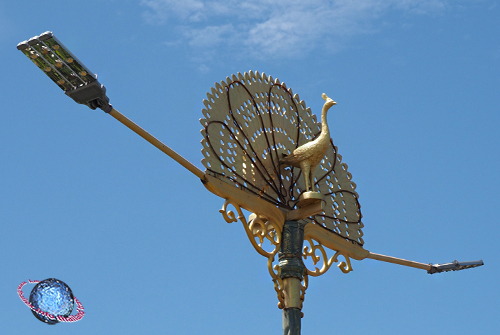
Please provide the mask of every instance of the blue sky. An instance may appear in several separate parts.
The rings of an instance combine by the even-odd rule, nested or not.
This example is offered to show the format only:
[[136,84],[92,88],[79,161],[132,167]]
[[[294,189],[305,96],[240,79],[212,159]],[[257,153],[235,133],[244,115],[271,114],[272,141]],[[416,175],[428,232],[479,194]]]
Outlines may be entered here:
[[[321,277],[311,278],[304,303],[303,334],[493,334],[499,327],[499,258],[497,218],[499,179],[500,6],[494,1],[389,0],[367,1],[294,1],[102,0],[45,2],[23,0],[0,3],[0,21],[3,61],[0,177],[0,318],[4,334],[281,334],[281,313],[264,258],[254,251],[239,223],[226,224],[219,212],[224,200],[208,192],[197,178],[108,115],[74,103],[17,49],[17,43],[50,29],[106,86],[112,105],[200,168],[202,101],[212,86],[233,73],[258,70],[286,82],[319,116],[324,91],[337,102],[328,115],[332,138],[356,182],[363,214],[365,248],[370,251],[426,263],[439,263],[483,259],[486,266],[466,271],[429,275],[424,271],[370,260],[353,261],[354,272],[344,274],[334,267]],[[77,323],[48,326],[37,321],[15,293],[18,284],[29,279],[40,280],[52,277],[65,281],[85,307],[86,317]]]

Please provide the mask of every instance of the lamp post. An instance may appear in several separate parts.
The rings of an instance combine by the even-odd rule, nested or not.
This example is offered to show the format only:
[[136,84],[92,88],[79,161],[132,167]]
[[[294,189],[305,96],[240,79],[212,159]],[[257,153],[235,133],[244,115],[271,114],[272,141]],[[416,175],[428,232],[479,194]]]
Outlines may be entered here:
[[[93,109],[100,108],[145,139],[199,178],[207,189],[225,200],[220,213],[227,222],[241,222],[250,242],[257,252],[267,258],[267,265],[278,299],[278,307],[283,309],[283,330],[285,335],[300,334],[301,310],[310,276],[323,275],[335,263],[344,274],[352,271],[351,259],[362,260],[367,258],[426,270],[429,274],[466,269],[483,265],[482,261],[439,264],[426,264],[370,252],[364,248],[362,216],[355,185],[347,166],[330,138],[325,112],[336,103],[326,95],[320,123],[298,95],[277,79],[257,72],[239,73],[215,84],[204,101],[202,124],[203,171],[185,159],[111,106],[104,87],[97,80],[97,76],[88,69],[49,31],[16,46],[56,83],[72,99]],[[307,267],[303,260],[312,259],[313,269]],[[247,219],[241,210],[246,210],[251,213]]]

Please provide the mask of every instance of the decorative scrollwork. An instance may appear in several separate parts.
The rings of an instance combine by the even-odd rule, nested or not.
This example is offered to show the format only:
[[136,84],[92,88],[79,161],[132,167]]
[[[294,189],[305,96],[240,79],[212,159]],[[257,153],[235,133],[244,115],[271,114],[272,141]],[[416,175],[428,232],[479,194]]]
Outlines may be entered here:
[[[224,203],[222,208],[219,212],[223,215],[224,219],[229,223],[236,222],[240,220],[251,243],[257,252],[268,259],[267,263],[269,272],[273,281],[275,290],[279,301],[278,306],[280,309],[284,308],[284,286],[281,277],[281,269],[277,264],[273,265],[276,253],[279,251],[281,240],[281,231],[277,222],[264,216],[256,214],[251,214],[248,221],[246,220],[240,207],[227,199]],[[266,251],[263,247],[263,245],[266,240],[274,247],[271,251]],[[229,204],[235,208],[238,215],[237,218],[234,211],[228,209]],[[256,241],[257,238],[259,242]]]
[[[351,263],[349,257],[338,251],[329,259],[325,250],[323,246],[318,242],[306,236],[303,240],[308,242],[310,246],[304,246],[303,251],[303,258],[311,257],[314,266],[315,265],[322,260],[322,265],[321,270],[316,266],[314,272],[306,267],[307,274],[313,276],[318,276],[323,274],[327,272],[333,263],[338,263],[338,256],[343,256],[345,260],[341,262],[337,265],[342,272],[345,273],[352,271]],[[320,256],[315,252],[320,251]]]
[[271,276],[274,284],[274,288],[276,292],[278,300],[279,300],[278,304],[278,308],[282,310],[285,306],[285,302],[284,287],[283,281],[281,277],[281,269],[278,264],[273,265],[274,260],[274,256],[268,258],[268,269]]
[[[301,283],[301,293],[300,297],[301,303],[300,309],[302,310],[304,299],[305,301],[305,294],[308,287],[309,281],[307,270],[307,268],[305,272],[304,270],[303,279]],[[303,314],[302,312],[302,316],[303,318]]]
[[[281,309],[284,308],[284,299],[283,282],[281,278],[281,269],[277,264],[273,266],[276,253],[278,252],[281,240],[281,232],[277,223],[263,216],[255,214],[251,214],[248,223],[241,209],[238,205],[232,203],[230,199],[227,199],[224,203],[222,208],[219,212],[223,215],[224,219],[229,223],[240,220],[251,243],[257,252],[268,259],[268,270],[273,281],[275,290],[279,301],[277,306]],[[274,248],[270,251],[266,251],[262,246],[266,239]],[[234,211],[228,210],[228,205],[231,205],[235,208],[238,215],[237,218]],[[256,242],[256,237],[260,241]]]
[[[281,232],[278,223],[267,217],[254,214],[250,215],[249,221],[246,220],[240,207],[227,199],[224,203],[223,208],[219,211],[228,223],[234,222],[240,220],[250,241],[258,253],[267,258],[272,257],[278,252],[281,239]],[[267,240],[273,247],[272,251],[268,251],[263,248],[264,241]],[[228,205],[234,206],[238,214],[237,218],[234,211],[228,210]],[[256,237],[260,241],[256,242]]]

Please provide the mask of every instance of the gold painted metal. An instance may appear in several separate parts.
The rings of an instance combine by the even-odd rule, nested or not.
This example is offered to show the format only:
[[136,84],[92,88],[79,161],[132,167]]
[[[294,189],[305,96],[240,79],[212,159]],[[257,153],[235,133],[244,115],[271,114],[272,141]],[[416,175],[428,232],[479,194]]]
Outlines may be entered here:
[[[306,271],[303,276],[303,279],[301,283],[300,292],[300,301],[301,299],[300,309],[302,309],[304,300],[305,300],[305,293],[308,287],[309,279],[307,272],[308,271]],[[303,318],[303,314],[302,312],[302,316]]]
[[[285,308],[285,302],[284,285],[283,280],[281,277],[281,269],[278,264],[273,265],[274,260],[274,256],[273,258],[269,257],[268,259],[268,263],[267,264],[269,273],[271,276],[278,299],[278,303],[277,305],[279,309],[281,309]],[[303,300],[302,295],[301,298]]]
[[304,239],[309,238],[317,241],[329,249],[336,251],[341,251],[342,254],[349,257],[353,259],[360,260],[364,259],[368,257],[369,251],[358,245],[346,240],[340,236],[318,225],[309,223],[305,226],[304,233]]
[[198,168],[167,146],[132,121],[122,114],[113,108],[109,114],[153,145],[176,161],[199,178],[203,180],[205,173]]
[[315,202],[311,204],[304,207],[301,207],[285,213],[286,219],[287,220],[291,220],[295,221],[305,219],[316,214],[322,213],[324,209],[324,203],[325,202],[321,201],[319,202]]
[[432,267],[432,265],[413,261],[411,261],[390,256],[387,256],[379,254],[368,252],[367,258],[397,264],[405,266],[412,267],[429,271]]
[[[322,261],[322,266],[320,270],[317,266],[314,271],[310,270],[306,265],[307,274],[313,276],[318,276],[326,273],[333,263],[338,262],[338,256],[342,255],[345,259],[345,262],[340,262],[338,265],[339,269],[344,273],[352,272],[352,269],[349,257],[341,251],[337,251],[332,257],[328,259],[327,253],[322,245],[309,237],[305,237],[304,241],[309,243],[309,246],[304,246],[303,254],[303,258],[306,259],[310,256],[313,261],[313,265],[315,265],[320,261]],[[319,255],[315,252],[319,251],[321,253]]]
[[[281,239],[281,232],[280,223],[275,221],[271,218],[260,215],[253,214],[249,217],[249,221],[246,220],[239,205],[235,204],[232,199],[227,199],[220,211],[227,223],[235,222],[239,219],[242,223],[246,233],[250,241],[258,253],[267,258],[272,257],[278,252]],[[263,248],[264,240],[267,240],[273,247],[272,251],[268,251]],[[228,209],[228,205],[233,205],[238,213],[237,219],[234,212]],[[256,242],[256,237],[260,242]]]
[[300,208],[311,205],[317,203],[323,202],[324,201],[324,197],[321,193],[312,191],[307,191],[309,192],[305,192],[300,195],[299,200],[296,207]]
[[289,155],[285,155],[280,161],[281,164],[294,166],[301,169],[305,183],[305,192],[314,191],[314,172],[316,167],[324,157],[328,149],[330,142],[330,134],[327,122],[327,111],[336,103],[323,92],[322,97],[325,101],[321,115],[321,131],[318,137],[313,140],[303,144],[297,148]]
[[296,278],[290,278],[292,277],[283,279],[283,283],[284,301],[285,308],[297,308],[302,309],[302,299],[303,295],[301,289],[302,285],[300,279]]
[[[300,98],[286,84],[263,73],[249,71],[248,73],[237,73],[214,85],[204,101],[203,118],[199,120],[202,125],[202,163],[206,169],[206,174],[219,180],[218,189],[224,183],[249,194],[248,199],[259,198],[283,212],[287,218],[303,219],[307,222],[313,222],[350,241],[363,245],[362,218],[355,184],[340,154],[330,138],[326,117],[326,111],[336,103],[324,95],[325,101],[320,122]],[[323,200],[322,211],[308,212],[312,203]],[[263,209],[255,208],[250,212],[263,213]],[[241,207],[247,209],[242,201],[238,203]],[[301,212],[297,211],[303,207],[310,207]]]
[[243,208],[253,213],[258,213],[263,216],[274,219],[273,220],[278,226],[281,232],[285,219],[285,214],[275,206],[266,201],[261,198],[252,195],[224,182],[217,178],[210,175],[206,174],[203,179],[204,186],[211,192],[220,197],[229,201],[236,206]]
[[[238,203],[242,201],[232,198],[228,198],[224,203],[222,208],[219,212],[223,215],[224,219],[229,223],[240,221],[244,228],[248,238],[256,251],[261,255],[268,259],[267,263],[269,272],[273,281],[275,290],[278,298],[278,307],[281,309],[285,307],[285,288],[283,280],[281,278],[280,268],[277,264],[273,265],[275,260],[275,256],[279,250],[281,239],[281,234],[284,222],[284,217],[281,213],[276,217],[269,216],[252,213],[247,221]],[[266,239],[271,245],[273,249],[269,251],[264,249],[263,244]],[[227,208],[231,204],[236,210],[238,216],[232,211]]]

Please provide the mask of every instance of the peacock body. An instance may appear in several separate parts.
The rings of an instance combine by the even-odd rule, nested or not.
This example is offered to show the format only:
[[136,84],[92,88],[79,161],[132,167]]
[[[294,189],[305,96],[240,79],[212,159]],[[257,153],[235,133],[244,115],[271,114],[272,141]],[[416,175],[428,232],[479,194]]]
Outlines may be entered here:
[[300,168],[305,179],[305,191],[314,191],[314,172],[316,167],[324,157],[330,144],[330,135],[326,116],[330,107],[337,103],[332,100],[323,93],[322,97],[326,101],[322,109],[321,119],[322,121],[321,132],[318,137],[313,140],[303,144],[294,150],[291,155],[284,155],[284,158],[280,160],[280,163],[286,165],[291,165]]

